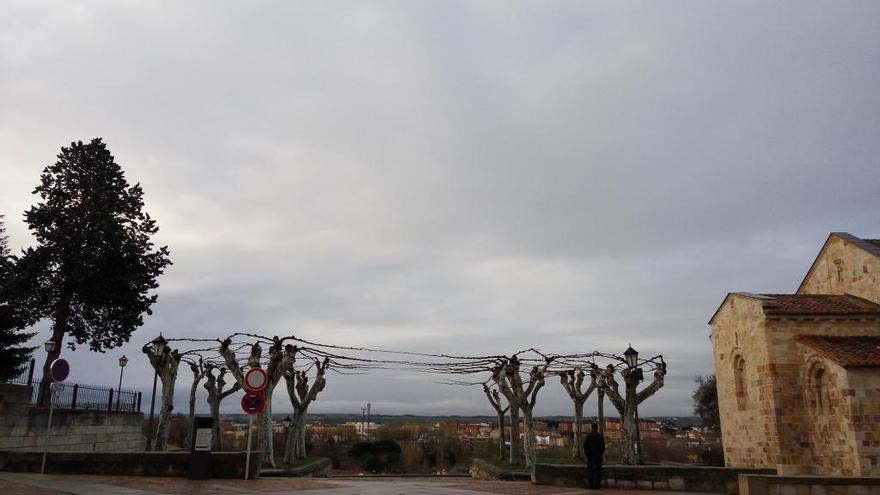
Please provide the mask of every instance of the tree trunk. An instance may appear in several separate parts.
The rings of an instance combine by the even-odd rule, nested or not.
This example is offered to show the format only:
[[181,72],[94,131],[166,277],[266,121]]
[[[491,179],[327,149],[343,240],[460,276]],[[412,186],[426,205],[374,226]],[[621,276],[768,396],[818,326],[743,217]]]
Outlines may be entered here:
[[189,397],[189,408],[188,417],[189,423],[188,434],[186,442],[186,447],[191,448],[192,446],[194,431],[195,402],[197,389],[200,379],[194,380],[191,386]]
[[274,452],[272,437],[271,412],[271,404],[267,396],[265,410],[257,415],[255,424],[257,440],[257,450],[263,452],[263,464],[274,468],[275,464],[273,456]]
[[511,427],[509,457],[509,464],[519,464],[523,461],[520,455],[520,446],[519,448],[520,441],[519,428],[520,424],[518,407],[511,404],[509,411]]
[[291,461],[295,459],[301,459],[306,457],[305,448],[305,427],[307,412],[307,410],[299,408],[295,412],[295,416],[291,427],[291,431],[289,438],[292,442],[292,456]]
[[583,419],[583,410],[584,402],[575,402],[574,406],[574,418],[575,418],[573,435],[572,458],[579,458],[586,462],[586,458],[583,446],[583,429],[582,425]]
[[176,380],[176,366],[173,370],[169,369],[163,370],[160,376],[162,387],[161,406],[156,436],[156,441],[154,451],[162,451],[166,450],[170,429],[170,419],[173,408],[174,385]]
[[532,482],[536,483],[535,475],[536,453],[533,419],[531,408],[525,407],[527,408],[523,408],[523,414],[525,426],[524,448],[526,468],[529,470]]
[[499,449],[499,459],[503,459],[505,452],[506,448],[505,441],[505,414],[502,412],[498,412],[497,416],[499,428],[499,441],[498,445]]
[[300,425],[298,429],[298,448],[297,453],[299,458],[303,459],[307,457],[306,446],[306,416],[304,415]]
[[286,435],[286,441],[284,457],[284,463],[290,463],[294,462],[298,439],[296,435],[295,418],[287,428]]
[[600,434],[604,435],[605,430],[604,419],[604,397],[605,395],[604,388],[600,388],[597,393],[598,397],[598,430]]
[[212,398],[210,394],[208,401],[211,416],[213,420],[211,450],[213,452],[219,452],[223,450],[222,431],[221,431],[219,407],[220,407],[220,400],[216,398]]

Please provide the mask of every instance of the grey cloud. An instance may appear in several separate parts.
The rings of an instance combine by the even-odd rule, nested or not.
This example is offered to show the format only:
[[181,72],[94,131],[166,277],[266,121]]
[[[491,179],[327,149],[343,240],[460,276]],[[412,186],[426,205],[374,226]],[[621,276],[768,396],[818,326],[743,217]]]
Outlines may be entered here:
[[[61,3],[11,2],[0,24],[0,213],[6,213],[13,248],[32,243],[18,216],[30,203],[39,172],[69,140],[103,136],[132,181],[144,183],[148,209],[160,223],[159,242],[170,246],[175,263],[163,278],[155,313],[126,348],[98,356],[76,351],[72,360],[83,381],[109,384],[116,354],[139,355],[139,345],[156,335],[215,337],[239,330],[298,335],[321,341],[470,354],[507,352],[536,345],[551,351],[620,351],[630,342],[645,353],[665,353],[672,373],[663,392],[645,406],[647,413],[689,413],[692,374],[712,372],[707,320],[728,290],[793,291],[829,230],[878,235],[876,204],[880,75],[876,3],[748,2],[608,4],[376,3]],[[388,412],[481,412],[479,392],[419,383],[390,374],[380,383],[357,377],[334,377],[318,404],[325,413],[370,400]],[[125,382],[145,389],[151,383],[146,364],[133,358]],[[565,396],[551,383],[542,412],[566,413]]]

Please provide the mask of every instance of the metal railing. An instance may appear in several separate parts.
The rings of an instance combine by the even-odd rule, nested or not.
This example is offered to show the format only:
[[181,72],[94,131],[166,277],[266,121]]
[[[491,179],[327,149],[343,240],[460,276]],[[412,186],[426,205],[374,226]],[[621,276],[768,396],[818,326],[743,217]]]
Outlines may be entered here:
[[7,381],[9,383],[27,385],[29,386],[33,384],[33,376],[35,364],[35,359],[31,358],[28,364],[21,368],[20,373],[16,377],[12,378]]
[[[116,390],[112,388],[91,385],[71,384],[65,383],[63,387],[56,395],[54,407],[62,409],[76,409],[85,410],[108,411],[139,412],[141,407],[142,393],[131,390]],[[34,379],[35,360],[31,359],[29,363],[24,367],[19,375],[7,381],[8,383],[24,385],[33,387],[31,405],[37,405],[39,401],[40,382]]]

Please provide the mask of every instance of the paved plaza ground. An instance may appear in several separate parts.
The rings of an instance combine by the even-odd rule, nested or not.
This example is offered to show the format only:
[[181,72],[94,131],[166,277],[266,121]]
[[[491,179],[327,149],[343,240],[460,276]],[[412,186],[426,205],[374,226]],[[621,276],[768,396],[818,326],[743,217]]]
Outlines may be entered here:
[[[270,478],[250,481],[238,480],[219,480],[193,481],[180,478],[162,477],[56,475],[0,472],[0,493],[7,495],[60,495],[64,494],[85,495],[226,495],[248,494],[277,495],[300,493],[306,494],[409,495],[482,495],[491,494],[514,495],[571,495],[595,493],[605,495],[631,495],[635,493],[645,495],[645,491],[603,490],[599,492],[567,487],[538,486],[527,482],[507,482],[477,481],[466,478],[370,478],[366,479],[348,478],[318,479],[292,478]],[[669,495],[681,492],[664,492]]]

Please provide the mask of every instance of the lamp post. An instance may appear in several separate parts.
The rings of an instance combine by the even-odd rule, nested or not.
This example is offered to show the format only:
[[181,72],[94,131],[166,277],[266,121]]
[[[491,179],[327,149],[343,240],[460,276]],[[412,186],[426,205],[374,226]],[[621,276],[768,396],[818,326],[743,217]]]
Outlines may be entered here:
[[643,379],[643,372],[641,368],[638,368],[638,357],[639,353],[634,349],[630,345],[624,353],[628,373],[625,378],[626,384],[627,401],[632,400],[634,415],[635,429],[633,438],[635,455],[633,462],[637,465],[641,463],[640,436],[640,429],[638,409],[637,390],[638,385]]
[[117,361],[119,362],[120,370],[119,380],[117,390],[117,406],[116,408],[118,412],[120,406],[121,390],[121,386],[124,367],[128,364],[128,358],[124,355]]
[[[155,369],[150,410],[148,433],[146,449],[148,451],[152,450],[154,432],[153,431],[154,412],[156,389],[158,374],[158,369]],[[153,352],[155,356],[161,358],[165,351],[167,342],[163,337],[160,332],[159,336],[151,342]]]

